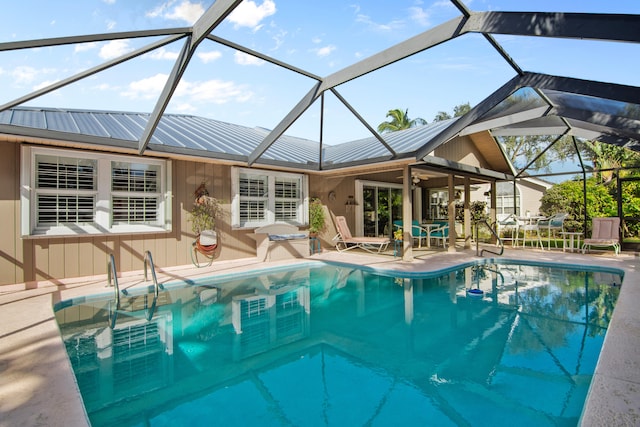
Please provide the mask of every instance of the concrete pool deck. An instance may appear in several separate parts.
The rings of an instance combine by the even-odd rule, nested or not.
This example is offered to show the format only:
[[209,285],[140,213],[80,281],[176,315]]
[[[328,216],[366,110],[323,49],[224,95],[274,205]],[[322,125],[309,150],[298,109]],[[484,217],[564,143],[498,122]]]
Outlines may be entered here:
[[[0,286],[0,427],[21,425],[36,426],[85,426],[89,425],[66,351],[54,316],[53,307],[57,302],[83,296],[114,292],[105,286],[106,275],[60,281]],[[640,259],[636,254],[623,253],[617,257],[598,254],[565,253],[557,250],[548,251],[513,249],[506,248],[502,258],[526,261],[609,267],[624,270],[625,277],[593,379],[582,419],[582,426],[629,426],[640,425],[640,304]],[[476,257],[476,250],[460,250],[454,253],[439,252],[421,256],[412,262],[404,262],[399,258],[359,253],[339,253],[329,250],[308,259],[332,261],[407,272],[434,271],[488,257]],[[187,278],[191,279],[219,274],[230,274],[274,266],[308,261],[298,260],[265,264],[254,258],[215,263],[211,267],[199,269],[189,267],[162,269],[158,265],[158,280],[162,283]],[[121,289],[145,286],[142,271],[124,274],[119,279]]]

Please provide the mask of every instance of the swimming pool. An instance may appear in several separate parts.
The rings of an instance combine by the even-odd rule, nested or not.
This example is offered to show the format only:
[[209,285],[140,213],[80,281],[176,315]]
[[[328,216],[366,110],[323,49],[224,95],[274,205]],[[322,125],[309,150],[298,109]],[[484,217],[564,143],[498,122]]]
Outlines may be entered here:
[[[123,296],[119,311],[110,299],[90,298],[61,304],[55,312],[92,425],[199,425],[212,423],[227,425],[399,425],[577,425],[622,279],[617,271],[589,271],[541,265],[497,264],[475,265],[436,274],[402,276],[341,265],[311,264],[289,270],[264,271],[258,276],[249,275],[206,280],[188,284],[169,283],[154,302],[153,294]],[[482,290],[482,295],[471,295],[472,288]]]

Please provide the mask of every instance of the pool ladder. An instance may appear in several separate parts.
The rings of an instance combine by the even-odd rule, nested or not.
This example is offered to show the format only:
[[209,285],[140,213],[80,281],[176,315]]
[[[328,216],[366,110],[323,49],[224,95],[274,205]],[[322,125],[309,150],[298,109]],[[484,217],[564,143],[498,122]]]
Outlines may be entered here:
[[[115,327],[117,316],[117,312],[121,307],[120,299],[121,295],[118,279],[114,255],[110,254],[108,259],[107,268],[107,286],[113,286],[115,293],[115,309],[113,312],[110,308],[109,318],[110,318],[109,322],[112,328]],[[152,255],[148,249],[144,256],[144,279],[146,283],[148,280],[148,271],[151,271],[154,289],[154,297],[150,309],[146,310],[146,316],[147,320],[151,320],[155,311],[160,289],[164,287],[158,282]],[[121,292],[126,295],[126,291]]]
[[156,309],[157,301],[159,294],[159,290],[163,287],[159,283],[157,279],[155,268],[151,252],[147,250],[144,257],[144,278],[145,282],[148,281],[148,265],[151,271],[153,281],[154,289],[154,297],[150,308],[146,312],[146,318],[149,322],[153,317],[153,315]]
[[[475,230],[476,234],[475,238],[476,242],[476,256],[482,257],[484,252],[488,252],[499,256],[503,255],[504,251],[504,244],[502,240],[499,236],[495,228],[485,220],[480,220],[475,222]],[[479,250],[479,243],[478,232],[480,224],[485,225],[496,240],[497,245],[500,249],[499,252],[492,251],[488,249]]]

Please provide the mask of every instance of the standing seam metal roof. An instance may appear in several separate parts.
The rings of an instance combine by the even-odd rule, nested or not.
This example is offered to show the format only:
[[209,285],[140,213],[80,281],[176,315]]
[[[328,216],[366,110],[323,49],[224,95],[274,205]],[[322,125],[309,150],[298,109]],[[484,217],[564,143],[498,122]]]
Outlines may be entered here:
[[[248,157],[270,131],[262,128],[251,128],[197,116],[164,114],[152,138],[153,149],[161,151],[177,147],[198,153],[206,153],[208,157],[216,158],[216,154]],[[143,131],[149,118],[148,114],[125,112],[89,111],[18,107],[0,113],[0,125],[6,125],[92,136],[103,137],[105,146],[109,146],[115,140],[137,141]],[[392,155],[375,137],[371,137],[331,146],[323,146],[323,161],[335,164],[348,163],[387,157]],[[284,135],[264,152],[263,158],[275,161],[307,165],[317,162],[320,142]],[[452,119],[385,135],[389,144],[399,155],[412,153],[456,120]]]

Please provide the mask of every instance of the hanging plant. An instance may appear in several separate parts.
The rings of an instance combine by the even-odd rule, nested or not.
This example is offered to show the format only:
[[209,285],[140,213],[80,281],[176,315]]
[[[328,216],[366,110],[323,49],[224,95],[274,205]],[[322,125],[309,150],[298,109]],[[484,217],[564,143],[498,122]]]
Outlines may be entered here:
[[198,188],[195,193],[195,201],[189,215],[188,221],[191,222],[192,230],[196,235],[200,235],[204,230],[215,230],[216,218],[221,214],[221,207],[219,201],[215,198],[210,196],[204,182]]

